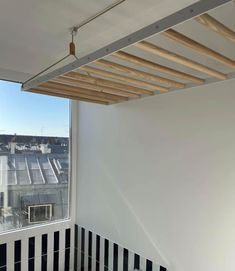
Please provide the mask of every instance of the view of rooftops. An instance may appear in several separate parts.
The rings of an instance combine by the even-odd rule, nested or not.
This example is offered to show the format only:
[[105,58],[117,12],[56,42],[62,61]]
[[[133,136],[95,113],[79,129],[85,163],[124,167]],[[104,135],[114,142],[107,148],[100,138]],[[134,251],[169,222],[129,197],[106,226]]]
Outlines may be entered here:
[[[69,107],[68,101],[64,99],[38,95],[20,92],[20,84],[0,81],[0,231],[15,229],[31,225],[67,218],[69,217],[68,205],[69,183]],[[27,99],[27,105],[21,103],[22,95]],[[61,110],[58,112],[58,105]],[[57,108],[55,111],[55,104]]]

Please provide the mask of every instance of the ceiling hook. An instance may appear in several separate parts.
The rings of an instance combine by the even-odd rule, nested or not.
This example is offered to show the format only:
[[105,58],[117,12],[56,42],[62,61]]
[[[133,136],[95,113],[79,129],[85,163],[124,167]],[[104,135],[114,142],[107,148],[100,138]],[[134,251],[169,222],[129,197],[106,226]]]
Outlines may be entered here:
[[70,28],[70,32],[72,36],[73,37],[77,35],[78,29],[80,27],[76,26],[72,26],[74,27]]

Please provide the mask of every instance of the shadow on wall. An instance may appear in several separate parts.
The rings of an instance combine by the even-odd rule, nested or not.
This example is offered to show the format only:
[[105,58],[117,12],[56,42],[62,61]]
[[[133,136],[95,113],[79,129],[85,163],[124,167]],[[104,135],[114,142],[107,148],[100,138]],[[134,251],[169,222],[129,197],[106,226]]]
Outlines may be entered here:
[[[95,214],[93,215],[98,217],[91,220],[96,222],[95,229],[92,229],[93,222],[86,224],[91,227],[90,229],[109,239],[118,243],[122,246],[132,250],[137,253],[142,254],[141,247],[148,247],[156,256],[152,261],[158,264],[168,267],[169,263],[152,238],[150,234],[144,226],[144,223],[140,220],[130,202],[125,197],[116,184],[106,165],[103,163],[98,165],[103,175],[102,182],[100,182],[95,191],[90,191],[91,195],[95,198],[104,209],[99,215]],[[102,223],[102,215],[105,215],[107,221],[107,216],[110,218],[109,225]],[[89,213],[87,217],[87,220],[91,219],[91,214]],[[140,251],[136,251],[137,247],[139,247]],[[111,236],[106,234],[112,232]],[[149,257],[149,255],[142,255],[145,257]],[[89,180],[93,180],[92,176]],[[84,212],[83,215],[87,215]],[[129,230],[133,228],[133,231]],[[105,187],[105,189],[101,188]]]
[[235,96],[233,79],[219,84],[166,94],[109,107],[102,107],[94,105],[81,104],[79,110],[79,153],[78,165],[79,169],[77,195],[78,202],[77,215],[78,224],[148,258],[154,262],[158,261],[172,271],[234,270],[235,233],[234,228],[235,185],[234,181],[235,147],[234,140],[235,134],[234,121],[235,111],[234,102]]

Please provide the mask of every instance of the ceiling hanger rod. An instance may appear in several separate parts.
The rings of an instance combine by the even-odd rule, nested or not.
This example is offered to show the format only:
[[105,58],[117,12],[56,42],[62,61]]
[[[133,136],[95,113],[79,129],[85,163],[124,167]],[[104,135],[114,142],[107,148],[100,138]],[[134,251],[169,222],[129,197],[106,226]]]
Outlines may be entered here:
[[74,27],[77,29],[77,30],[81,28],[94,20],[102,15],[106,13],[112,9],[116,7],[122,3],[126,1],[127,0],[119,0],[115,2],[106,7],[106,8],[95,14],[89,18],[85,20],[79,24]]
[[44,69],[32,77],[30,78],[26,81],[23,83],[25,84],[30,81],[36,78],[44,73],[57,65],[66,59],[70,56],[74,56],[76,60],[77,59],[79,58],[76,55],[76,48],[74,42],[74,37],[77,33],[77,29],[78,28],[74,27],[72,28],[71,29],[71,42],[69,44],[69,53],[61,59],[57,61],[48,67]]
[[76,50],[74,42],[74,36],[76,36],[79,29],[97,18],[106,13],[115,7],[127,0],[118,0],[118,1],[108,6],[104,9],[97,13],[91,17],[85,20],[81,23],[70,28],[71,37],[72,37],[71,41],[69,45],[69,54],[68,54],[64,57],[58,61],[54,63],[48,67],[41,71],[37,74],[30,78],[26,81],[23,83],[25,84],[41,75],[52,68],[53,67],[60,63],[68,57],[72,55],[73,56],[78,60],[78,58],[76,55]]

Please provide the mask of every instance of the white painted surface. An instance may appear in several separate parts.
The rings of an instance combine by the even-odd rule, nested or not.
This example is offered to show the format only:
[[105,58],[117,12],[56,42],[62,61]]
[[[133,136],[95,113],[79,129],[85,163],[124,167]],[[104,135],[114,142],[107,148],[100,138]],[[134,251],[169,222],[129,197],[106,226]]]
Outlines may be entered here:
[[143,99],[117,105],[105,106],[83,103],[79,104],[79,126],[78,145],[79,149],[77,199],[77,223],[149,258],[169,266],[171,271],[219,271],[223,270],[231,271],[235,269],[234,253],[235,249],[235,198],[234,194],[235,188],[235,125],[235,102],[234,80],[216,84]]
[[59,250],[60,248],[59,253],[59,270],[62,271],[64,269],[65,263],[65,251],[62,249],[60,249],[65,247],[65,232],[62,230],[60,230],[59,239]]
[[14,259],[13,261],[14,257],[14,242],[9,242],[7,245],[7,269],[10,270],[14,270]]

